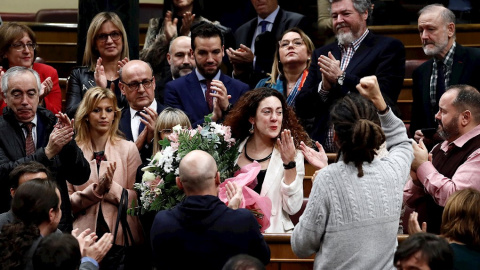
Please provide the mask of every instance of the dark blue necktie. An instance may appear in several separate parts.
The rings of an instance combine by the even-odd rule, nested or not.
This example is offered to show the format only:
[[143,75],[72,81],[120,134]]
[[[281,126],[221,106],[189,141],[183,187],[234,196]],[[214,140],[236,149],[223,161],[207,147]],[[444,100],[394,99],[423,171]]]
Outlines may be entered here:
[[264,20],[263,20],[259,23],[261,26],[261,33],[264,33],[267,29],[268,21]]
[[[140,133],[144,130],[145,126],[143,123],[143,122],[140,121],[139,127],[138,130],[138,135],[140,135]],[[139,113],[141,112],[145,114],[146,114],[146,111],[137,111],[136,114],[138,116],[145,120],[145,118]]]

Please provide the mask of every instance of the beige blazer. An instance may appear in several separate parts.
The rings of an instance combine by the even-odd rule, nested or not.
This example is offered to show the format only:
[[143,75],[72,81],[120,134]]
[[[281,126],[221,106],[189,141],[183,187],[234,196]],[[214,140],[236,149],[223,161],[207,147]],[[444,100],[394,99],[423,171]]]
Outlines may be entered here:
[[[138,151],[134,143],[123,139],[117,141],[113,144],[108,140],[105,149],[105,154],[107,161],[102,161],[98,173],[96,161],[93,158],[93,152],[90,145],[78,145],[84,154],[85,159],[89,161],[91,170],[90,179],[84,184],[76,187],[68,182],[68,189],[74,217],[73,228],[79,228],[80,232],[88,228],[95,232],[96,230],[96,224],[99,207],[101,204],[103,216],[111,232],[113,233],[118,211],[118,206],[123,188],[128,190],[129,207],[133,201],[137,202],[137,193],[132,189],[135,182],[137,169],[141,163],[141,159]],[[104,195],[99,195],[94,192],[94,187],[98,184],[99,180],[107,170],[108,165],[113,162],[116,162],[116,169],[114,173],[112,185],[110,191]],[[132,231],[135,243],[141,243],[143,240],[143,231],[138,217],[128,215],[127,220]],[[121,245],[124,243],[122,226],[120,226],[115,243]]]
[[[270,226],[264,233],[284,233],[293,231],[294,226],[289,216],[297,213],[301,208],[303,201],[303,181],[305,173],[304,160],[303,154],[298,149],[295,157],[297,174],[295,180],[289,185],[284,184],[284,173],[283,162],[280,153],[277,148],[274,148],[267,170],[260,194],[262,196],[267,196],[272,202],[272,209],[270,221]],[[239,152],[242,152],[245,144],[248,138],[240,143],[239,148]]]

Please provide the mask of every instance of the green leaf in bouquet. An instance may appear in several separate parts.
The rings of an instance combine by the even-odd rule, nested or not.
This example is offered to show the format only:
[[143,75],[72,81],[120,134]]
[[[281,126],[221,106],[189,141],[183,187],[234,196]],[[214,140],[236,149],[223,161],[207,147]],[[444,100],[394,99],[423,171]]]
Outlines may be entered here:
[[170,142],[166,136],[163,140],[159,140],[158,142],[161,147],[161,149],[165,149],[166,147],[171,145]]

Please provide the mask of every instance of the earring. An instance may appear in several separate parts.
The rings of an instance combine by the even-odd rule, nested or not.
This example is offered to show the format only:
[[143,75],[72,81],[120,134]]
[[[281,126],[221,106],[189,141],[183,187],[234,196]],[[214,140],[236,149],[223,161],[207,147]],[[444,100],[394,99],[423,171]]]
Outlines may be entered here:
[[254,126],[252,122],[252,125],[250,129],[249,128],[249,133],[252,134],[254,133]]
[[311,59],[311,57],[308,57],[307,60],[310,61]]

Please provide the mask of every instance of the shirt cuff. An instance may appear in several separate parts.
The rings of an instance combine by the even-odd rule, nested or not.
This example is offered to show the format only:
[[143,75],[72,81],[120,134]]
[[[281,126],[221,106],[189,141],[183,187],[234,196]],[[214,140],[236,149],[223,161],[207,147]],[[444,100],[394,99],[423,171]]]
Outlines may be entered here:
[[318,88],[318,92],[322,100],[323,101],[325,102],[328,98],[329,91],[323,90],[323,82],[322,80],[319,84]]
[[92,258],[90,257],[82,257],[81,262],[82,263],[86,262],[90,262],[96,266],[98,269],[99,265],[98,262]]

